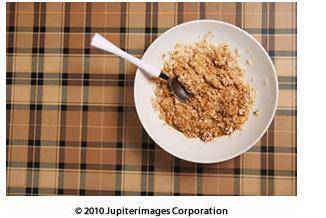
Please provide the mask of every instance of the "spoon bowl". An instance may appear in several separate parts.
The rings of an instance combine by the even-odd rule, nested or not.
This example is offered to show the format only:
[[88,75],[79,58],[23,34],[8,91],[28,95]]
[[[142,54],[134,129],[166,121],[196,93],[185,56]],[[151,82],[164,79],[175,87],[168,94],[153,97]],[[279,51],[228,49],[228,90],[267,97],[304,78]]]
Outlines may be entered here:
[[183,102],[185,102],[189,99],[189,95],[182,84],[178,81],[177,77],[173,77],[175,78],[169,78],[168,82],[168,86],[171,91],[175,97],[179,100]]

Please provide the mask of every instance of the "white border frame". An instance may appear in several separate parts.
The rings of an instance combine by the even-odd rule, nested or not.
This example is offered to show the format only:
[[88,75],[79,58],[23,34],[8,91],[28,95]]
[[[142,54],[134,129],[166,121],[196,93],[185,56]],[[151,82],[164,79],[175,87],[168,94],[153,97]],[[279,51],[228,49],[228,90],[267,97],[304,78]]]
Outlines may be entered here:
[[1,133],[0,159],[1,163],[0,182],[1,197],[0,202],[0,217],[71,217],[76,216],[72,210],[77,206],[103,206],[120,207],[124,206],[133,207],[141,206],[146,207],[171,207],[175,206],[188,207],[205,207],[209,206],[224,207],[229,209],[229,217],[304,217],[325,217],[325,183],[326,179],[325,168],[325,162],[326,146],[324,141],[325,121],[324,113],[326,108],[325,97],[323,96],[326,78],[325,67],[325,37],[326,33],[323,22],[326,18],[324,9],[326,5],[323,1],[313,1],[297,2],[298,10],[298,32],[297,36],[298,44],[298,117],[298,159],[297,163],[298,171],[298,196],[290,197],[165,197],[67,197],[13,197],[6,196],[6,186],[5,161],[6,155],[5,96],[6,48],[5,36],[6,32],[5,25],[5,3],[1,1],[0,26],[1,78],[0,82],[1,114]]

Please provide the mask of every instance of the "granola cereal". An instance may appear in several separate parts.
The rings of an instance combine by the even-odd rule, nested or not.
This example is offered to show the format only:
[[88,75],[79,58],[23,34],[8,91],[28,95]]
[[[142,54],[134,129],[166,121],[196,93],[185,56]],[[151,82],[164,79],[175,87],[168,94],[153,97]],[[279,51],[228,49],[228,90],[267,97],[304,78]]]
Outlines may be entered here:
[[154,80],[156,86],[154,104],[159,113],[160,117],[169,125],[183,133],[185,136],[193,138],[196,137],[205,142],[210,141],[216,137],[225,135],[229,135],[235,131],[240,129],[247,120],[255,99],[255,92],[253,88],[243,80],[245,71],[239,65],[237,55],[233,52],[227,43],[217,44],[209,43],[205,38],[193,44],[176,44],[175,49],[169,53],[169,57],[165,61],[163,71],[171,77],[177,77],[191,97],[186,102],[182,102],[175,98],[171,93],[168,87],[167,81],[158,78]]

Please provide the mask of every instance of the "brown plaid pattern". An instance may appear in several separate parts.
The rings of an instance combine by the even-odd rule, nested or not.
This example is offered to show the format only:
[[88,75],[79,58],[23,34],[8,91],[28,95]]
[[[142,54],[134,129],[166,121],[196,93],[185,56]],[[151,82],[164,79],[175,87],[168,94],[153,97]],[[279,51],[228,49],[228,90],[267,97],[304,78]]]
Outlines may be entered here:
[[[296,195],[296,3],[7,3],[7,186],[7,195]],[[262,43],[274,61],[278,74],[280,94],[277,113],[272,124],[262,138],[251,150],[240,156],[231,160],[216,164],[194,164],[173,157],[158,147],[149,137],[143,129],[137,117],[133,99],[133,83],[136,67],[114,56],[89,47],[90,35],[95,32],[101,33],[122,48],[139,57],[155,38],[168,29],[178,24],[195,19],[213,19],[222,20],[242,27]]]

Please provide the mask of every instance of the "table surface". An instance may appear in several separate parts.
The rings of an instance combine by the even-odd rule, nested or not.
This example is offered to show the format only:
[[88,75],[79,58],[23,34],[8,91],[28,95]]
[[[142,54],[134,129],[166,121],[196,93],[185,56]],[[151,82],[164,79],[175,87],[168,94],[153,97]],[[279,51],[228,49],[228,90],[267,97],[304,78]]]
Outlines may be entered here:
[[[296,195],[296,15],[296,3],[7,3],[7,93],[7,195]],[[98,31],[122,48],[139,57],[155,38],[177,24],[196,19],[214,19],[228,22],[243,28],[261,42],[271,57],[277,69],[280,94],[276,116],[268,130],[257,144],[243,155],[221,163],[213,164],[195,164],[175,158],[158,147],[145,132],[137,118],[133,98],[133,84],[136,68],[125,61],[111,55],[89,48],[90,35]]]

